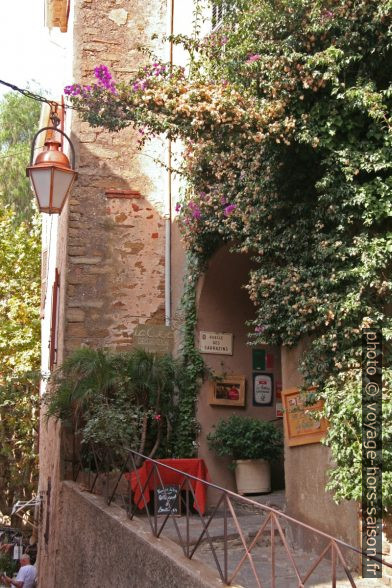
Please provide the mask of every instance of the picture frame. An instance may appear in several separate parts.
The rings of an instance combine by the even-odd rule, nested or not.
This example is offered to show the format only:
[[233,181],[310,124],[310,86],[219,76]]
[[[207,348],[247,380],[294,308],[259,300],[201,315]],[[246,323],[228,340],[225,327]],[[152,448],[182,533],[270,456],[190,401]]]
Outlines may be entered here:
[[299,388],[289,388],[282,391],[284,426],[285,434],[288,446],[292,447],[320,442],[325,435],[328,427],[328,422],[324,419],[318,420],[311,417],[311,412],[320,410],[323,405],[323,400],[319,400],[313,405],[309,406],[305,406],[301,393]]
[[209,395],[209,405],[226,406],[230,406],[245,407],[245,375],[231,375],[224,378],[218,379],[210,382]]
[[274,399],[274,377],[272,373],[262,372],[253,372],[253,391],[252,400],[253,406],[272,406]]

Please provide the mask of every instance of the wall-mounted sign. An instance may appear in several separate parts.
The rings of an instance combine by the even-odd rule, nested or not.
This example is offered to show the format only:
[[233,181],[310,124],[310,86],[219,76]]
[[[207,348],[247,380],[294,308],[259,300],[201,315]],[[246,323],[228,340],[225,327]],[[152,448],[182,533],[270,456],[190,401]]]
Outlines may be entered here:
[[284,425],[288,446],[294,446],[320,442],[324,436],[327,429],[327,422],[323,419],[312,418],[312,412],[321,410],[324,402],[320,400],[313,405],[307,406],[298,388],[291,388],[282,391],[282,395],[284,411]]
[[199,349],[201,353],[212,354],[228,355],[232,355],[233,351],[233,337],[232,333],[223,333],[200,331],[199,338]]
[[237,406],[245,406],[245,375],[231,375],[215,381],[210,381],[210,385],[209,404],[212,405]]
[[264,349],[253,349],[252,352],[252,365],[253,371],[262,371],[266,369],[266,353]]
[[253,375],[253,406],[268,406],[272,404],[273,396],[273,374],[261,373],[254,372]]
[[272,353],[267,353],[266,356],[266,368],[264,369],[271,370],[274,368],[274,354]]
[[133,334],[133,342],[136,347],[140,347],[149,352],[161,354],[169,354],[172,352],[173,342],[173,333],[169,326],[162,325],[137,325]]

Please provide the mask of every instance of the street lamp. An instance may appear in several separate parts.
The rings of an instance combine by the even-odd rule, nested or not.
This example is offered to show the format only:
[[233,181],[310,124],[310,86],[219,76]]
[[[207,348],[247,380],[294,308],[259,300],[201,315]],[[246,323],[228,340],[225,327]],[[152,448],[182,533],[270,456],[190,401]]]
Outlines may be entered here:
[[[64,132],[57,128],[60,121],[56,114],[52,113],[50,117],[53,125],[52,127],[45,127],[39,130],[34,137],[31,149],[30,165],[26,169],[27,176],[30,177],[32,188],[37,199],[40,212],[44,212],[50,214],[60,214],[72,185],[78,174],[74,171],[75,165],[75,153],[73,145],[70,139]],[[61,150],[61,142],[52,138],[48,139],[45,143],[45,149],[37,156],[34,165],[33,160],[36,140],[39,134],[48,130],[59,133],[67,139],[71,147],[72,161],[72,166],[67,156]]]

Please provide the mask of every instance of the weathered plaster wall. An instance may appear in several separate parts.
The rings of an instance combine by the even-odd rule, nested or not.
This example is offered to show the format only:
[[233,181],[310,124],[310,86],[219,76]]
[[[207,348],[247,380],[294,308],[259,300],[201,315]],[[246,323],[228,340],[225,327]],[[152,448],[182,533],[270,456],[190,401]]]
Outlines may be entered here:
[[[333,535],[355,546],[359,546],[359,530],[358,507],[356,503],[346,501],[337,506],[332,499],[332,495],[324,490],[327,479],[327,471],[332,465],[329,449],[319,443],[294,447],[290,447],[285,443],[285,469],[286,497],[288,514],[320,530]],[[298,370],[299,362],[305,347],[304,343],[291,350],[282,347],[282,373],[283,389],[302,385],[302,377]],[[312,546],[314,542],[314,536],[298,534],[297,539],[306,546]],[[294,530],[299,534],[299,529]]]
[[116,505],[106,506],[103,498],[80,491],[77,484],[70,482],[63,482],[61,488],[61,500],[63,507],[60,518],[60,537],[59,546],[62,556],[57,563],[53,585],[44,582],[39,585],[45,588],[73,588],[78,587],[89,588],[104,587],[129,588],[133,587],[142,588],[217,588],[223,585],[216,574],[196,562],[187,559],[178,545],[165,538],[156,539],[150,533],[148,523],[136,518],[132,521],[127,520],[125,511]]
[[[58,240],[51,243],[52,252],[56,249],[56,265],[61,273],[60,294],[58,365],[72,349],[82,346],[124,349],[131,347],[133,330],[139,323],[164,324],[164,262],[165,236],[163,215],[167,186],[167,173],[152,160],[155,156],[165,161],[165,145],[160,142],[151,143],[142,154],[137,149],[138,133],[129,129],[113,134],[99,128],[93,129],[73,112],[71,134],[76,152],[76,165],[79,176],[59,221]],[[68,24],[74,35],[74,82],[92,83],[94,67],[101,64],[107,65],[116,81],[125,80],[142,64],[138,45],[147,46],[167,57],[167,46],[151,39],[153,33],[166,33],[167,17],[167,0],[151,0],[147,3],[140,0],[74,0],[74,19]],[[40,490],[44,495],[39,542],[39,585],[47,588],[58,587],[53,573],[64,554],[60,521],[64,507],[64,495],[60,495],[61,480],[66,474],[67,443],[66,436],[58,424],[46,422],[43,416],[40,443]],[[83,541],[89,541],[80,527],[74,536],[83,535]],[[51,483],[50,504],[46,493],[49,479]],[[74,587],[80,583],[62,584]]]
[[[124,349],[132,344],[132,332],[138,323],[151,322],[162,323],[164,311],[164,222],[162,217],[167,179],[165,171],[137,151],[138,132],[127,130],[112,134],[99,128],[95,129],[76,119],[73,128],[78,147],[78,168],[80,176],[70,202],[70,218],[68,236],[68,275],[65,344],[66,352],[83,344],[111,346]],[[137,47],[142,44],[158,49],[151,40],[152,33],[160,34],[166,31],[166,2],[157,0],[147,3],[136,0],[122,3],[112,0],[80,0],[75,15],[75,79],[88,84],[92,80],[94,67],[102,63],[108,66],[117,81],[126,79],[141,65]],[[150,145],[146,150],[160,156],[158,146]],[[121,191],[108,199],[108,190]]]
[[[244,287],[248,281],[251,264],[249,258],[244,255],[230,253],[226,245],[220,249],[211,259],[199,287],[197,337],[200,331],[226,332],[233,333],[233,355],[221,355],[203,354],[206,365],[214,372],[220,375],[226,373],[246,376],[246,407],[217,406],[209,404],[209,383],[205,381],[200,393],[198,405],[198,420],[201,425],[201,431],[199,437],[199,454],[206,462],[213,482],[235,491],[236,487],[233,472],[228,469],[229,459],[217,457],[208,449],[206,437],[218,420],[229,417],[233,413],[255,417],[264,420],[275,420],[275,393],[272,406],[260,407],[252,406],[252,348],[247,344],[249,328],[245,322],[254,318],[254,308]],[[281,381],[280,353],[278,348],[270,346],[257,346],[273,356],[273,367],[264,371],[273,374],[275,383]],[[274,468],[273,485],[275,489],[283,487],[283,464]],[[215,501],[212,493],[208,500]],[[277,426],[282,426],[282,422],[277,422]]]

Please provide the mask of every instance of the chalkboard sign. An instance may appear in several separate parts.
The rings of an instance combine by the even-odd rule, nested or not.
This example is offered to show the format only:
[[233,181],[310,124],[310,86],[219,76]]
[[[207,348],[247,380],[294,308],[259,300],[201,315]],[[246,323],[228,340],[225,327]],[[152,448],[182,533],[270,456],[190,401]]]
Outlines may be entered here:
[[155,491],[155,499],[156,511],[157,515],[166,515],[168,514],[180,516],[181,507],[180,494],[180,487],[177,485],[168,485],[161,488],[157,488]]

